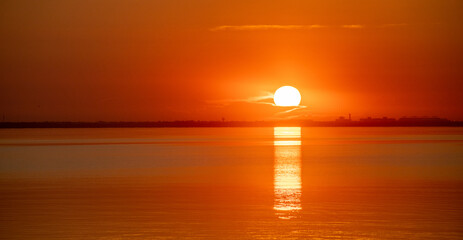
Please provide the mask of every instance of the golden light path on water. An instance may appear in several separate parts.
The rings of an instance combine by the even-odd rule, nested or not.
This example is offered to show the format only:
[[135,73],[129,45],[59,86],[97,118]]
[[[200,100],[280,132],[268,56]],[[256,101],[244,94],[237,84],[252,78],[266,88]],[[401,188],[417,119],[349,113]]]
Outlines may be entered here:
[[301,127],[274,127],[274,146],[275,150],[274,161],[274,209],[278,217],[282,219],[289,219],[298,217],[298,213],[302,209],[301,204]]

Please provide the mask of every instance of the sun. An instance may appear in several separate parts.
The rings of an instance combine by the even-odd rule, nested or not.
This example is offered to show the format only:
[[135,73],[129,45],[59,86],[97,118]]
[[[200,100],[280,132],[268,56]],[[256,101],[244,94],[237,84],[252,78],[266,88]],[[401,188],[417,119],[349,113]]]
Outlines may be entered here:
[[274,97],[274,101],[277,107],[278,106],[297,106],[300,104],[301,100],[301,95],[299,91],[295,88],[291,86],[283,86],[281,87],[275,91]]

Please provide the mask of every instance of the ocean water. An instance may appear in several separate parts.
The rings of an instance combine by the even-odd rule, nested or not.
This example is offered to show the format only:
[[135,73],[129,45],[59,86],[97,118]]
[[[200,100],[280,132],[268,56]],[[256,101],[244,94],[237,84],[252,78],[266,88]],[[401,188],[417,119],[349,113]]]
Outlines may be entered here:
[[293,128],[135,128],[103,129],[0,129],[0,239],[438,239],[463,239],[463,128]]

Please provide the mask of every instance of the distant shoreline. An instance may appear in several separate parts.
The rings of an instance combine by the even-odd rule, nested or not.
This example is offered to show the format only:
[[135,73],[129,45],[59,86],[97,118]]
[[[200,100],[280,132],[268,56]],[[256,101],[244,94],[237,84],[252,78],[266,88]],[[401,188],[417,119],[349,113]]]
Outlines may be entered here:
[[305,121],[257,121],[253,122],[249,121],[168,121],[146,122],[60,122],[0,122],[0,128],[4,129],[11,128],[192,128],[215,127],[276,127],[281,126],[320,127],[463,127],[463,121],[452,121],[448,120],[430,121],[425,120],[417,121],[331,121],[313,121],[307,120]]

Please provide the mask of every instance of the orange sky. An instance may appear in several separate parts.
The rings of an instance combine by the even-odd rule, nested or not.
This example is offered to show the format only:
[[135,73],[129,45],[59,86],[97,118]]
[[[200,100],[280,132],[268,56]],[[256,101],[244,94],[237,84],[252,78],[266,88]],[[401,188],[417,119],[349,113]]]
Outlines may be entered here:
[[[397,0],[377,1],[295,1],[287,0],[265,1],[172,0],[140,1],[99,0],[95,1],[59,0],[33,1],[15,0],[0,2],[0,113],[8,121],[76,121],[217,120],[223,117],[229,120],[262,120],[297,117],[326,121],[352,112],[354,119],[369,116],[388,116],[393,117],[435,115],[463,121],[463,1],[454,0],[416,1]],[[254,102],[258,97],[267,95],[283,85],[292,85],[302,92],[302,104],[306,107],[284,115],[282,108]]]

